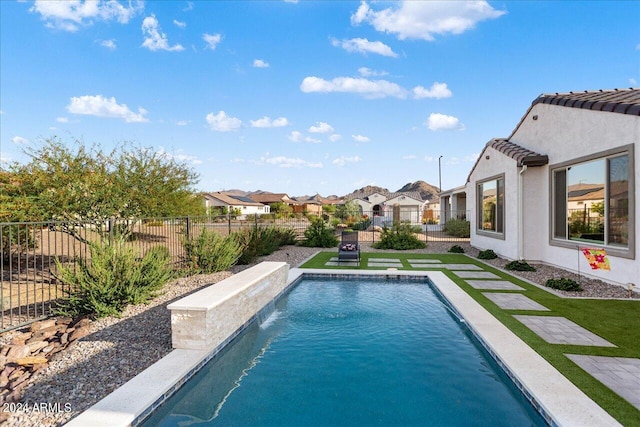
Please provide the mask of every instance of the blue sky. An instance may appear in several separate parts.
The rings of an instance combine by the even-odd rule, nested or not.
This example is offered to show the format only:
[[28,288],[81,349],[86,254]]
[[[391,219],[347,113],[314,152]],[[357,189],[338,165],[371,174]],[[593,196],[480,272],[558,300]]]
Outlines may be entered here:
[[473,2],[283,1],[1,1],[0,6],[0,155],[3,163],[27,160],[22,150],[54,135],[69,143],[77,139],[109,149],[129,140],[189,163],[201,175],[197,190],[216,191],[235,188],[289,193],[292,197],[306,194],[341,195],[371,183],[395,191],[408,182],[423,180],[438,186],[438,156],[442,156],[442,189],[463,185],[477,155],[492,137],[508,137],[535,98],[542,93],[637,87],[640,80],[640,1],[477,1]]

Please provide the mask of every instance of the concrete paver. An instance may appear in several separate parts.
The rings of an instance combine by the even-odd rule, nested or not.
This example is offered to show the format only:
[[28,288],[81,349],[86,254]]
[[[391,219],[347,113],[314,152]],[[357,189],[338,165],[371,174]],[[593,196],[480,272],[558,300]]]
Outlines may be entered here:
[[492,301],[501,308],[507,310],[521,310],[544,311],[549,311],[548,308],[519,293],[508,293],[484,292],[483,295]]
[[500,279],[500,277],[491,272],[485,271],[455,271],[456,275],[461,278],[480,279]]
[[600,356],[584,355],[566,354],[567,357],[594,377],[610,388],[640,410],[640,359],[634,358],[610,357]]
[[465,280],[469,285],[476,289],[487,290],[509,290],[524,291],[525,289],[508,281],[502,280]]
[[556,344],[566,344],[592,346],[611,347],[616,347],[615,345],[571,321],[563,317],[545,316],[516,315],[514,317],[532,330],[542,338],[549,343]]

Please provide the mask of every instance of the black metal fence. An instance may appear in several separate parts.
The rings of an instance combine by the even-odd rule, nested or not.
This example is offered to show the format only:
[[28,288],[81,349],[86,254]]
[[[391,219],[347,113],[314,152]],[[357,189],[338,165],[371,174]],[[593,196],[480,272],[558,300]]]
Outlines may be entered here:
[[[103,222],[63,221],[0,223],[1,256],[0,261],[0,302],[2,310],[0,321],[0,332],[13,329],[50,315],[53,304],[64,295],[63,285],[56,279],[56,263],[73,264],[78,258],[90,260],[90,243],[113,238],[126,230],[128,244],[141,255],[151,248],[157,246],[167,247],[176,268],[180,267],[184,257],[184,240],[200,234],[203,228],[225,236],[246,228],[272,226],[292,229],[301,240],[313,217],[308,218],[302,215],[278,218],[274,215],[254,216],[223,216],[137,219],[113,219]],[[379,242],[382,229],[400,221],[411,223],[415,227],[416,235],[424,241],[463,242],[470,239],[449,235],[438,221],[431,219],[424,225],[421,218],[414,221],[415,216],[405,219],[391,216],[374,216],[372,212],[338,218],[324,217],[338,232],[344,229],[358,230],[362,241]]]

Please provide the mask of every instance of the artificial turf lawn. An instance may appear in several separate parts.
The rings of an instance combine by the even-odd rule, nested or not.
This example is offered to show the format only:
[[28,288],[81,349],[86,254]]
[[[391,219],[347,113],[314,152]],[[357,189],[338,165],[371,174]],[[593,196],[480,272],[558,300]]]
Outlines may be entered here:
[[[637,325],[640,314],[640,300],[615,300],[563,298],[530,283],[463,254],[419,254],[390,252],[380,253],[361,253],[361,267],[325,266],[331,257],[337,256],[337,252],[321,252],[300,267],[302,268],[345,269],[386,269],[386,267],[367,267],[367,259],[372,258],[393,258],[401,260],[403,266],[400,270],[443,270],[445,274],[501,322],[543,357],[586,394],[621,423],[625,425],[640,425],[640,411],[567,358],[564,354],[577,354],[635,358],[640,358],[640,329]],[[438,259],[443,263],[474,264],[526,289],[526,296],[548,308],[550,311],[503,310],[481,293],[493,291],[475,289],[452,272],[434,265],[416,268],[410,266],[407,259]],[[618,348],[549,344],[512,316],[520,314],[534,314],[538,316],[562,316],[616,345]]]

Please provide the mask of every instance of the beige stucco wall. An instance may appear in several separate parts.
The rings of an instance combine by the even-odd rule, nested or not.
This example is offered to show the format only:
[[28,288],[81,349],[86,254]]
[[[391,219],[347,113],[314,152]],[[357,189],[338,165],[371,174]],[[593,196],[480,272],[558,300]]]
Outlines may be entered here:
[[[638,260],[640,205],[637,201],[640,195],[640,148],[637,144],[640,140],[640,117],[609,112],[594,111],[543,104],[537,104],[531,110],[510,140],[517,144],[549,156],[549,166],[530,168],[525,174],[524,192],[525,216],[525,246],[524,257],[528,260],[536,260],[576,271],[611,282],[620,284],[633,283],[640,286],[640,264]],[[550,183],[550,166],[614,148],[635,143],[634,157],[635,169],[635,187],[633,197],[635,201],[635,229],[636,255],[634,260],[609,255],[611,271],[591,270],[583,256],[577,250],[550,245]],[[533,120],[533,116],[537,116],[537,120]]]
[[[518,181],[516,161],[492,148],[488,147],[483,153],[470,177],[467,187],[467,206],[471,211],[469,216],[471,232],[471,244],[481,249],[491,249],[506,258],[513,259],[517,258],[517,191]],[[477,202],[478,198],[477,189],[477,183],[504,173],[505,193],[504,208],[505,212],[504,225],[504,238],[495,233],[495,237],[489,237],[487,232],[478,233]]]

